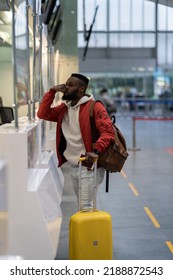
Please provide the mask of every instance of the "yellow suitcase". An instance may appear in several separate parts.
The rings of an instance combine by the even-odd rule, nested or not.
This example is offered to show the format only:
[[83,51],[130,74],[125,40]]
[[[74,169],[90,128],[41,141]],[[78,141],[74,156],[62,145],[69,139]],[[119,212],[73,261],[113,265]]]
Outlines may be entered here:
[[[93,211],[79,211],[73,215],[71,216],[69,226],[69,259],[74,260],[111,260],[113,252],[112,245],[112,221],[111,216],[108,212],[100,211],[95,209],[96,203],[96,180],[97,164],[95,164],[95,170],[94,197],[94,204]],[[81,186],[79,186],[79,210],[80,210],[80,198]],[[81,162],[79,167],[81,170]],[[81,181],[79,177],[79,185]]]

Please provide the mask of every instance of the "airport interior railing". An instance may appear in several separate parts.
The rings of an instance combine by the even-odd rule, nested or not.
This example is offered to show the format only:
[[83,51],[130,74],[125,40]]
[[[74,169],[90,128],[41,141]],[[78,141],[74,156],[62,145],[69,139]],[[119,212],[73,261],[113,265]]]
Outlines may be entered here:
[[169,98],[165,99],[144,99],[140,98],[132,99],[124,99],[124,100],[116,98],[117,99],[114,99],[116,111],[116,113],[115,113],[117,117],[131,117],[132,123],[132,147],[128,149],[135,152],[140,150],[137,145],[137,140],[136,133],[137,135],[136,123],[139,121],[173,121],[173,99]]
[[173,115],[173,98],[169,98],[161,99],[163,98],[158,99],[140,98],[128,98],[124,99],[120,98],[114,98],[114,101],[117,114],[124,116],[147,116],[152,117],[150,116],[157,117],[172,117]]

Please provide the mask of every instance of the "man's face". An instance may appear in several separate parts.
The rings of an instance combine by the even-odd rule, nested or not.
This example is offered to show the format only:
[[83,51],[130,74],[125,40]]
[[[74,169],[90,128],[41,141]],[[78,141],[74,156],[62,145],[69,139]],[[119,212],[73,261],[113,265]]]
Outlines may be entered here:
[[80,91],[81,85],[79,79],[75,77],[71,77],[67,80],[66,85],[66,90],[63,95],[62,99],[65,100],[71,101],[76,100],[80,98]]

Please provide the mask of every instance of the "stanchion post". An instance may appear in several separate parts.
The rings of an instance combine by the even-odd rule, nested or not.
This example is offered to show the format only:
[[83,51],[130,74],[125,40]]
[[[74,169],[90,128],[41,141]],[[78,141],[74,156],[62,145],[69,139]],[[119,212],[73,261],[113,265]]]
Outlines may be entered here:
[[141,148],[136,148],[136,118],[134,115],[132,118],[132,148],[130,148],[127,150],[134,151],[139,151],[140,149]]
[[133,134],[132,132],[132,137],[133,149],[137,148],[136,147],[136,119],[133,115],[132,122],[132,130]]

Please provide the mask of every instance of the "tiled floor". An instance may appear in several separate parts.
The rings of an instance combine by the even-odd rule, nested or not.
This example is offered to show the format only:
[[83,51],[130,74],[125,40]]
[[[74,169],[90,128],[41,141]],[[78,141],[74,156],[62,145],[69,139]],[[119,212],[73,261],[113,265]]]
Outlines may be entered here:
[[[112,215],[113,229],[113,243],[114,259],[123,260],[173,260],[173,120],[136,120],[135,125],[135,135],[133,134],[132,117],[123,117],[117,116],[117,125],[122,131],[127,141],[127,145],[129,149],[129,157],[121,173],[110,174],[110,184],[108,193],[105,192],[105,181],[99,188],[97,199],[97,209],[107,211]],[[68,225],[70,216],[77,211],[77,206],[76,199],[70,181],[68,163],[63,168],[65,179],[65,184],[62,202],[63,219],[62,224],[59,244],[56,259],[68,259]],[[135,147],[134,144],[134,137],[135,136]]]

